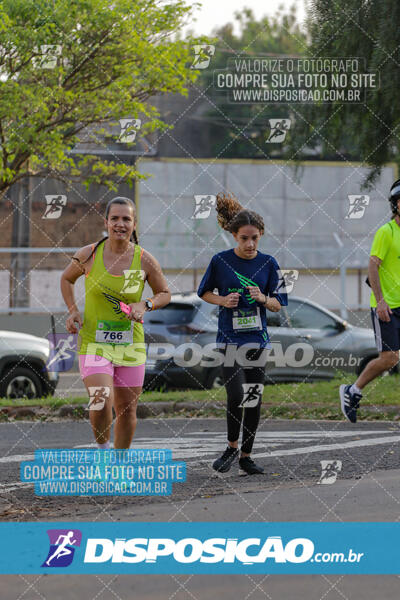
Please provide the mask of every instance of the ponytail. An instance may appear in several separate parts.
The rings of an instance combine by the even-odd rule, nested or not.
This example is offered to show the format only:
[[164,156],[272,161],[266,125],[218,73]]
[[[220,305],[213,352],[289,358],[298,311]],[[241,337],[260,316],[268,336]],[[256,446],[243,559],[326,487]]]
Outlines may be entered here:
[[217,215],[217,219],[220,226],[225,230],[231,232],[231,224],[234,219],[237,215],[243,208],[238,201],[233,195],[229,193],[225,194],[220,192],[217,196],[216,207]]
[[258,213],[243,208],[233,194],[227,193],[228,194],[220,193],[217,196],[216,208],[218,223],[223,229],[232,233],[237,233],[241,226],[252,225],[259,229],[261,235],[263,235],[265,230],[263,218]]

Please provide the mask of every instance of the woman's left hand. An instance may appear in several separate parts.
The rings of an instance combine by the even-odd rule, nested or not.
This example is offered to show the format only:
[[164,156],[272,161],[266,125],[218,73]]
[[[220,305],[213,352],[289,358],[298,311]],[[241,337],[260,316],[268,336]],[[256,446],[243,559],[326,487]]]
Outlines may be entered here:
[[247,288],[252,299],[253,299],[263,304],[266,302],[266,297],[260,290],[258,286],[247,286]]
[[131,310],[130,314],[125,316],[130,320],[132,320],[137,322],[141,322],[143,319],[143,315],[145,311],[145,303],[146,302],[142,301],[141,302],[129,304]]

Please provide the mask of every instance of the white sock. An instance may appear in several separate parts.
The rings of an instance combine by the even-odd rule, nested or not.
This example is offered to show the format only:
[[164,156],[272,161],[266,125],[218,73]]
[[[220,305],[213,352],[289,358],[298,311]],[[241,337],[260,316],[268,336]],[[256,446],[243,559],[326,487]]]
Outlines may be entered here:
[[105,449],[110,449],[110,441],[105,442],[107,443],[101,444],[97,443],[97,445],[98,449],[107,450]]
[[350,387],[349,391],[351,394],[355,393],[361,395],[362,395],[362,393],[360,389],[358,388],[356,384],[354,384]]

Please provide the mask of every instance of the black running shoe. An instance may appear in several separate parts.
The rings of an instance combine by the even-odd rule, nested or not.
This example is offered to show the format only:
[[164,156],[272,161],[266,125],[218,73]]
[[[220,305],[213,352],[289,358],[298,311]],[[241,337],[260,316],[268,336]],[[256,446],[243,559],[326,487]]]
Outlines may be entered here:
[[361,394],[354,393],[350,393],[351,385],[341,385],[339,391],[342,412],[346,419],[353,423],[357,423],[357,410],[359,407],[359,403],[362,397]]
[[247,475],[260,474],[264,473],[264,469],[256,464],[249,456],[239,458],[239,465],[240,469],[239,474],[242,475],[249,474]]
[[213,469],[219,472],[223,473],[227,472],[231,468],[232,464],[238,455],[238,449],[228,446],[220,458],[216,459],[213,464]]

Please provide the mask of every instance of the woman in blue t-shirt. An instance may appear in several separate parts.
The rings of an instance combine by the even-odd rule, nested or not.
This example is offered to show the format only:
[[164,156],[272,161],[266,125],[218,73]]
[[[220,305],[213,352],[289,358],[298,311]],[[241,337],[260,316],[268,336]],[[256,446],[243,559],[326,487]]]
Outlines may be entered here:
[[260,238],[264,233],[263,217],[252,211],[244,209],[232,195],[218,194],[216,208],[220,226],[232,234],[237,244],[235,248],[214,255],[198,288],[198,295],[205,301],[219,306],[217,344],[224,354],[222,372],[227,394],[227,414],[228,446],[223,454],[212,465],[217,472],[227,472],[238,455],[238,442],[242,420],[243,426],[241,452],[239,464],[241,474],[263,474],[263,469],[254,463],[250,456],[260,416],[260,410],[265,377],[266,349],[270,348],[267,326],[266,310],[278,312],[282,305],[287,305],[287,294],[279,291],[282,281],[278,264],[272,256],[259,252],[257,248]]

